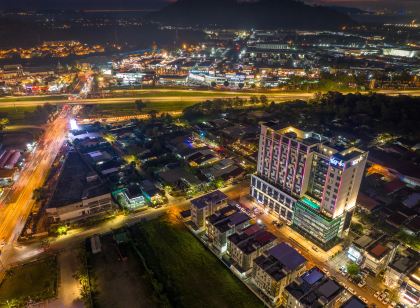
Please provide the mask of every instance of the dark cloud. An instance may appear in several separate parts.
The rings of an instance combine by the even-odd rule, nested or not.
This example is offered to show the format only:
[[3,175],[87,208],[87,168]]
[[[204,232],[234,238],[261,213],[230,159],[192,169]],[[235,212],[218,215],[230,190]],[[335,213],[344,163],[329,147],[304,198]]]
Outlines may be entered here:
[[420,0],[303,0],[308,3],[312,3],[324,5],[339,5],[343,6],[356,7],[364,9],[369,9],[376,10],[380,9],[399,10],[408,10],[412,11],[415,15],[420,15]]
[[[65,9],[78,8],[103,9],[141,9],[139,8],[151,9],[159,8],[170,2],[174,2],[176,0],[0,0],[0,9],[11,8],[46,9],[54,9],[61,8]],[[303,1],[311,4],[332,5],[339,5],[374,10],[379,9],[386,8],[394,10],[409,10],[416,15],[420,15],[420,0],[305,0]],[[199,0],[203,2],[207,0]]]
[[0,9],[16,8],[25,9],[23,8],[32,9],[73,9],[71,8],[80,9],[140,9],[159,8],[167,4],[169,0],[0,0]]

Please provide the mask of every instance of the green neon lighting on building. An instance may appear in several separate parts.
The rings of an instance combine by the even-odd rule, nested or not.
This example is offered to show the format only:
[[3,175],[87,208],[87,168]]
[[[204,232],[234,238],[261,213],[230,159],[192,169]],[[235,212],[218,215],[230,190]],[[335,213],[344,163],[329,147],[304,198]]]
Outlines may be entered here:
[[311,200],[306,197],[304,197],[300,200],[310,207],[315,210],[319,210],[320,208],[320,206]]

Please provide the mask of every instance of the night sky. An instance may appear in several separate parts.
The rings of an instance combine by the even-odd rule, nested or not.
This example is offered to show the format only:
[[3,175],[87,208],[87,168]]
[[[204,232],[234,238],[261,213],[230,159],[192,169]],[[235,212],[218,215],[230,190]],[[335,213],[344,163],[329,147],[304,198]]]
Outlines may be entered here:
[[[108,9],[138,9],[142,8],[147,9],[157,9],[174,0],[0,0],[0,8],[27,8],[31,9],[38,8],[44,9],[57,8],[75,8]],[[305,0],[305,2],[326,5],[338,5],[363,8],[364,9],[369,9],[388,8],[394,10],[410,10],[417,15],[420,13],[420,0]]]

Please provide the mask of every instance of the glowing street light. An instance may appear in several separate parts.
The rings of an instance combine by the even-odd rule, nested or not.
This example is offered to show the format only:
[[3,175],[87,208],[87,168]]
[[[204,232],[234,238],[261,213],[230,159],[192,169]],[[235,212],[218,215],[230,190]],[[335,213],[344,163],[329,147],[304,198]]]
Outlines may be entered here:
[[79,130],[79,126],[77,124],[75,119],[70,119],[70,126],[72,130]]

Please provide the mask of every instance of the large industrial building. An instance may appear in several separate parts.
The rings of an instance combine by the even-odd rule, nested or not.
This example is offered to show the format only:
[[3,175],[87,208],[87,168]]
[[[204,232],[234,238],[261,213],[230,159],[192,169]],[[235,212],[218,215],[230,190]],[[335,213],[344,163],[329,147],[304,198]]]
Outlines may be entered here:
[[323,247],[327,247],[332,244],[348,230],[355,205],[367,158],[367,153],[354,147],[342,148],[332,144],[328,138],[313,132],[306,132],[293,127],[279,129],[276,123],[269,122],[261,125],[257,171],[252,177],[251,184],[251,195],[270,212],[276,215],[313,241]]

